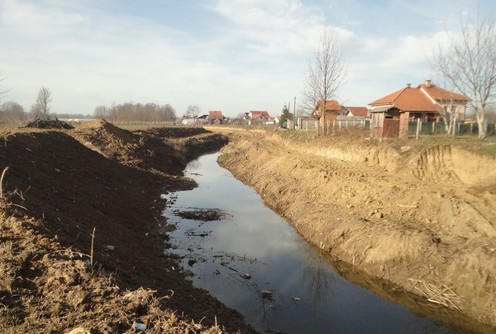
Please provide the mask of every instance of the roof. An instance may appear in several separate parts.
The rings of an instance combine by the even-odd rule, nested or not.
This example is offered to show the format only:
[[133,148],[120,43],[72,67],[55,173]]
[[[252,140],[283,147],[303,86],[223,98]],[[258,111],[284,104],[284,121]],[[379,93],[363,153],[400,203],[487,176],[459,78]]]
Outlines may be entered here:
[[352,113],[353,116],[360,117],[367,117],[369,112],[368,111],[367,107],[345,107],[348,111]]
[[[335,100],[327,100],[325,103],[325,109],[323,110],[330,111],[340,111],[341,109],[341,105]],[[322,101],[320,101],[316,109],[322,109]]]
[[468,101],[469,99],[465,96],[436,86],[430,83],[430,79],[424,83],[420,84],[417,88],[422,90],[435,100],[438,101],[454,100],[455,101]]
[[251,119],[256,119],[262,117],[267,118],[265,119],[270,119],[270,116],[268,112],[266,111],[250,111],[251,115]]
[[411,112],[442,112],[442,107],[433,101],[419,89],[410,87],[408,84],[407,86],[368,104],[373,107],[380,106],[385,106],[389,105],[402,111]]
[[209,111],[209,118],[212,119],[223,119],[222,111]]

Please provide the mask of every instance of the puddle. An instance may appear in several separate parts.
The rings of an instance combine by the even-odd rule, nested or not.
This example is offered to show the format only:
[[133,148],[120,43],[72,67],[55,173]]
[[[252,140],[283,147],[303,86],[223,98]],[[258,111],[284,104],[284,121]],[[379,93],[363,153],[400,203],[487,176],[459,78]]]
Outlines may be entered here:
[[305,242],[285,220],[267,207],[256,192],[236,179],[216,163],[219,152],[201,157],[188,165],[185,174],[198,182],[199,186],[193,190],[175,193],[168,196],[169,203],[173,203],[164,213],[170,223],[175,224],[177,229],[169,234],[172,248],[165,251],[180,258],[183,270],[189,273],[194,286],[208,290],[215,297],[231,308],[238,310],[254,328],[263,333],[449,333],[453,332],[435,320],[419,317],[405,307],[386,301],[369,291],[342,278],[327,260]]

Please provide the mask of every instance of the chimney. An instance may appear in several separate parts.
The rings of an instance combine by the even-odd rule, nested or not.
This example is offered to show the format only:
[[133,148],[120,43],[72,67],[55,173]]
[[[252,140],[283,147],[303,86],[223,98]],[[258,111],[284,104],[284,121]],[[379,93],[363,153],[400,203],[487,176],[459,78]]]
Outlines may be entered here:
[[407,83],[406,86],[408,88],[410,88],[411,87],[411,83]]
[[430,88],[432,86],[431,81],[432,80],[426,80],[425,82],[425,86],[428,88]]

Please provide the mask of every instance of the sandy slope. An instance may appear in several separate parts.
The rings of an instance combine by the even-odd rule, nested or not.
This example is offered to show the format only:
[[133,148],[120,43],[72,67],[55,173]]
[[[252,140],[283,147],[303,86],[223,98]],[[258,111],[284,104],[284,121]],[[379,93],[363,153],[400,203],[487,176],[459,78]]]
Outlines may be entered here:
[[[494,157],[481,157],[455,146],[416,147],[414,143],[396,148],[392,145],[374,143],[361,139],[346,143],[336,139],[315,138],[308,142],[294,141],[275,133],[224,130],[228,135],[231,143],[222,150],[221,163],[237,177],[257,190],[267,203],[283,215],[308,240],[338,260],[348,263],[376,278],[391,282],[386,290],[378,293],[391,295],[391,286],[399,286],[408,292],[423,297],[428,296],[432,303],[444,303],[443,309],[435,311],[437,316],[461,328],[490,333],[496,326],[496,161]],[[491,326],[481,326],[468,320],[464,315]],[[406,303],[412,307],[419,302],[410,298]],[[415,311],[424,312],[429,306],[423,305]]]

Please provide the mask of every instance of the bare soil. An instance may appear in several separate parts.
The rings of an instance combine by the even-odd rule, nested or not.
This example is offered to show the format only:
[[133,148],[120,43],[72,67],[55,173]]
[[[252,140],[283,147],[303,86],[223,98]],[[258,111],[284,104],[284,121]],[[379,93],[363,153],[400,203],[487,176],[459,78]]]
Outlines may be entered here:
[[415,140],[375,142],[363,136],[341,136],[319,137],[309,135],[294,139],[282,131],[271,132],[222,129],[231,141],[222,151],[220,162],[238,178],[256,189],[265,202],[286,218],[304,238],[318,247],[336,261],[336,265],[343,275],[395,301],[405,304],[420,314],[437,317],[463,332],[496,332],[496,157],[492,155],[479,155],[457,144],[443,144],[419,145]]
[[161,214],[167,204],[160,195],[194,187],[194,182],[180,174],[187,162],[205,153],[217,150],[228,142],[226,137],[200,128],[154,129],[129,133],[100,119],[72,130],[21,129],[1,132],[0,145],[0,173],[4,172],[0,185],[0,333],[132,333],[141,325],[147,325],[146,333],[253,333],[240,314],[227,308],[204,291],[194,288],[181,272],[175,260],[165,256],[168,226]]

